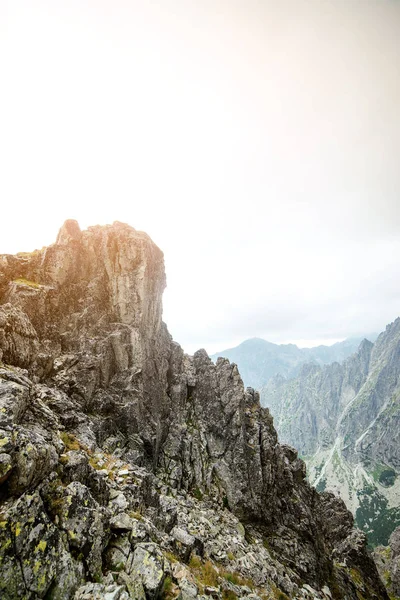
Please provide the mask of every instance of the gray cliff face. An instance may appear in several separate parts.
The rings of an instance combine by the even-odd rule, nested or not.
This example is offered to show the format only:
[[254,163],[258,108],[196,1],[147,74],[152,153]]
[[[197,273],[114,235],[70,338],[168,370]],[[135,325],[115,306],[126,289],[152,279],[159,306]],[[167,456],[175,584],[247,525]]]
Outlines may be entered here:
[[274,421],[281,438],[293,444],[303,456],[308,456],[314,453],[319,447],[328,448],[335,440],[338,420],[350,401],[355,397],[366,379],[368,373],[372,343],[366,340],[361,345],[358,352],[346,360],[342,365],[336,363],[323,367],[311,364],[304,365],[299,376],[289,381],[281,377],[274,377],[261,391],[263,403],[269,407],[274,417]]
[[171,338],[162,320],[162,293],[165,286],[163,255],[147,235],[120,223],[81,232],[77,223],[69,220],[59,232],[56,244],[33,253],[0,257],[0,589],[2,599],[73,598],[191,598],[211,596],[228,600],[241,597],[346,598],[387,598],[361,532],[353,529],[353,519],[341,500],[328,493],[318,494],[305,480],[305,466],[291,447],[279,445],[270,414],[260,406],[258,393],[244,388],[237,367],[220,358],[215,366],[203,350],[189,358]]
[[365,340],[356,354],[349,358],[341,365],[335,364],[324,367],[305,366],[299,377],[290,381],[276,378],[268,383],[261,392],[262,404],[270,408],[281,440],[296,446],[307,462],[310,480],[319,490],[332,489],[339,493],[356,517],[357,524],[368,533],[372,544],[386,544],[391,533],[400,522],[400,379],[400,319],[396,319],[378,338],[374,345]]

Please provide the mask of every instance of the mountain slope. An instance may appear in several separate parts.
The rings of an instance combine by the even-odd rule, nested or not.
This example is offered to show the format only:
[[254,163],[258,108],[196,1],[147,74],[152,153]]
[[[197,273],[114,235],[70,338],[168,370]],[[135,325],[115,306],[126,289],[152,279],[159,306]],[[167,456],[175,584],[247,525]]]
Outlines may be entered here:
[[[314,348],[299,348],[293,344],[286,344],[278,345],[259,338],[253,338],[243,342],[239,346],[219,352],[211,356],[215,362],[220,355],[237,364],[245,385],[259,389],[268,382],[270,378],[278,374],[288,378],[292,378],[298,375],[303,364],[312,363],[323,365],[342,361],[352,354],[356,352],[363,338],[350,338],[329,346],[322,345]],[[373,340],[377,337],[373,334],[368,338]]]
[[353,519],[341,500],[328,493],[318,494],[305,480],[305,466],[292,448],[279,445],[269,412],[260,406],[258,393],[245,389],[236,366],[221,358],[215,366],[202,349],[189,358],[172,339],[161,319],[165,278],[163,256],[147,235],[121,223],[80,231],[77,222],[66,221],[55,244],[28,255],[0,256],[0,593],[5,600],[45,598],[55,600],[189,598],[287,598],[388,599],[362,534],[353,528]]
[[270,408],[281,441],[293,444],[307,462],[310,481],[320,489],[332,489],[339,493],[356,517],[356,522],[368,535],[373,544],[386,544],[390,534],[400,521],[400,319],[396,319],[378,338],[374,344],[364,339],[357,353],[345,360],[342,365],[337,363],[322,367],[311,365],[304,366],[299,376],[289,382],[281,377],[271,379],[261,392],[262,404]]
[[382,579],[385,583],[392,598],[400,598],[400,528],[397,528],[392,534],[390,538],[388,547],[380,546],[374,549],[373,555]]

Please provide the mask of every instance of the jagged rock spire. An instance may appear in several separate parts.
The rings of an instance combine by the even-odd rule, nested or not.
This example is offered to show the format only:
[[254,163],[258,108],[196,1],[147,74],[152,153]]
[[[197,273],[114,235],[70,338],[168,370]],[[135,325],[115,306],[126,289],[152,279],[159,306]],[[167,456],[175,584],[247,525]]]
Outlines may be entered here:
[[77,220],[71,219],[67,219],[64,223],[60,229],[57,237],[56,244],[59,245],[65,245],[69,243],[74,240],[79,242],[81,238],[81,230]]

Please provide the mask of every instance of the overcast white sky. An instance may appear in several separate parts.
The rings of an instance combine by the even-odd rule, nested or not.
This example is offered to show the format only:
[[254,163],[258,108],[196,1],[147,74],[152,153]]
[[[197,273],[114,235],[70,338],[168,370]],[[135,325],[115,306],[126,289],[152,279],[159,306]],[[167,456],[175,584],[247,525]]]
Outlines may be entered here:
[[174,338],[190,352],[201,346],[212,352],[257,335],[275,342],[321,343],[380,329],[400,314],[400,3],[396,0],[125,0],[0,0],[0,252],[27,251],[53,242],[64,219],[76,218],[82,227],[121,220],[148,232],[165,253],[168,285],[164,299],[164,317]]

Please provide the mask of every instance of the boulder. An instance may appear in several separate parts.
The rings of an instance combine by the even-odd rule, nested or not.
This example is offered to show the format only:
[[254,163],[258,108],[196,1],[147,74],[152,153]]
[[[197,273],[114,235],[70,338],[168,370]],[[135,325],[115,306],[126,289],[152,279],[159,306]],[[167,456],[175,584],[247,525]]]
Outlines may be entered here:
[[136,546],[132,559],[127,567],[128,573],[133,580],[139,579],[142,584],[146,595],[147,600],[155,600],[159,595],[165,578],[164,563],[164,557],[157,545],[151,543],[143,543]]

